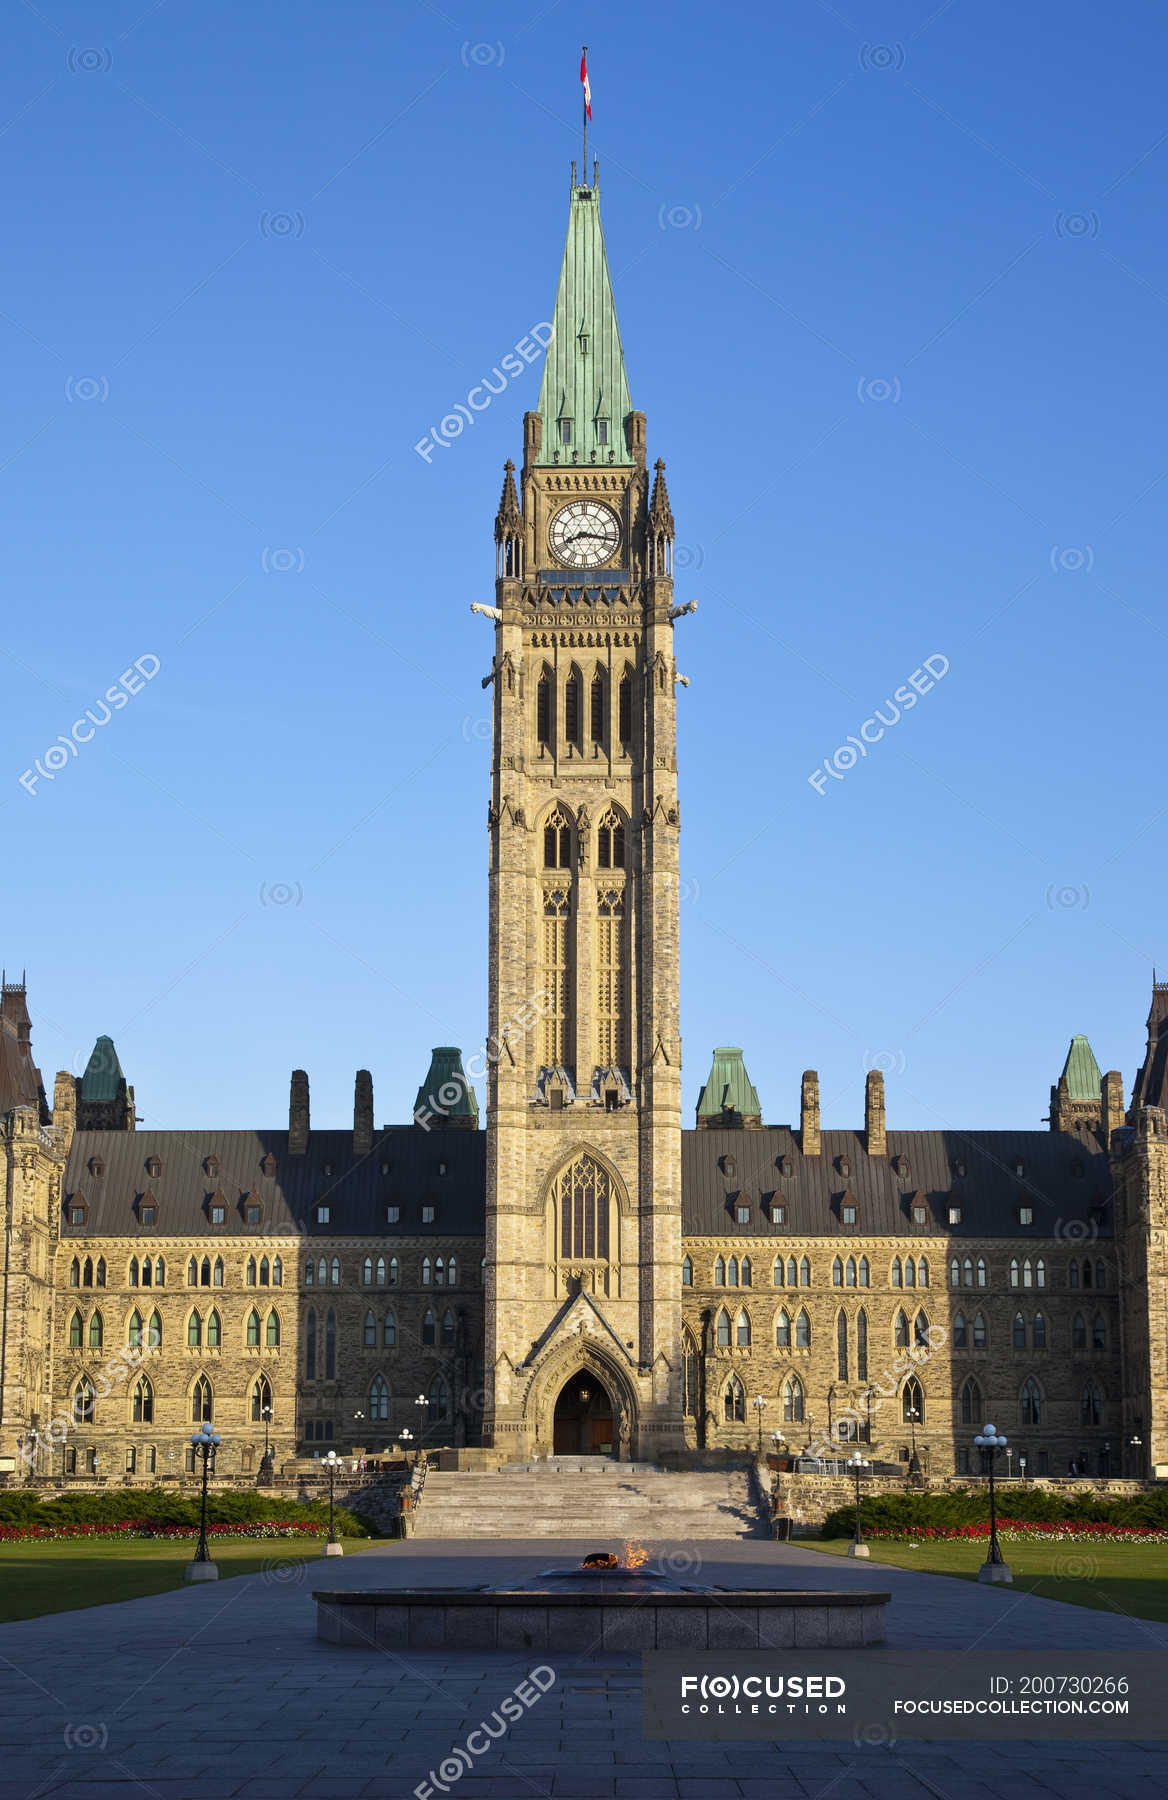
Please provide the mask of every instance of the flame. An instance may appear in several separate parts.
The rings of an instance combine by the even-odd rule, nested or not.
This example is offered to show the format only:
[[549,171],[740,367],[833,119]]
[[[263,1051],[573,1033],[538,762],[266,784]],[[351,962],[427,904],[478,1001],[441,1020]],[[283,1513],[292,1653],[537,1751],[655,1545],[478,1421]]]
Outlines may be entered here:
[[635,1542],[630,1541],[625,1544],[623,1559],[623,1566],[629,1568],[637,1568],[648,1562],[651,1554],[649,1549]]

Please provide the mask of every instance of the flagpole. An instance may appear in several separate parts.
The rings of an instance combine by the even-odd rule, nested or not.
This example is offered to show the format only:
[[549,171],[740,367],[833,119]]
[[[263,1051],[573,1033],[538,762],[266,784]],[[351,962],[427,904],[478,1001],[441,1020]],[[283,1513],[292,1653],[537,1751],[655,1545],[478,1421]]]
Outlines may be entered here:
[[[587,138],[588,114],[586,90],[582,83],[583,156],[582,163],[582,180],[585,186],[588,186],[587,165]],[[586,67],[587,44],[582,49],[582,68]]]

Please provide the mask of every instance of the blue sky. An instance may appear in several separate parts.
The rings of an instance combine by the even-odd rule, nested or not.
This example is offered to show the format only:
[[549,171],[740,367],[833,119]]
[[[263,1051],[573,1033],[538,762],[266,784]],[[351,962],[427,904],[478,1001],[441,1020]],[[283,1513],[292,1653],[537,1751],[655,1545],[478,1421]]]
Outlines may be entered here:
[[[634,404],[648,412],[650,456],[665,456],[678,531],[679,597],[701,605],[677,630],[683,834],[682,1005],[687,1110],[720,1043],[741,1043],[769,1121],[794,1118],[802,1068],[820,1069],[826,1124],[858,1123],[866,1067],[887,1069],[889,1126],[1038,1126],[1073,1031],[1130,1082],[1140,1056],[1153,961],[1168,965],[1162,783],[1149,759],[1164,700],[1165,324],[1163,10],[1137,3],[1106,19],[1086,4],[859,4],[632,9],[600,1],[586,13],[604,216]],[[80,1070],[97,1033],[112,1033],[149,1125],[278,1126],[293,1065],[309,1069],[317,1124],[347,1121],[356,1067],[373,1069],[378,1122],[407,1118],[433,1044],[481,1045],[485,1024],[488,625],[467,608],[493,598],[492,526],[504,457],[517,454],[539,364],[429,462],[413,448],[533,325],[550,316],[579,132],[579,23],[565,7],[418,5],[24,0],[9,13],[0,116],[9,167],[0,485],[5,603],[0,724],[1,953],[10,973],[27,965],[39,1063]],[[135,661],[159,660],[108,722],[55,772],[45,754]],[[944,676],[849,769],[862,725],[931,655],[948,661]]]

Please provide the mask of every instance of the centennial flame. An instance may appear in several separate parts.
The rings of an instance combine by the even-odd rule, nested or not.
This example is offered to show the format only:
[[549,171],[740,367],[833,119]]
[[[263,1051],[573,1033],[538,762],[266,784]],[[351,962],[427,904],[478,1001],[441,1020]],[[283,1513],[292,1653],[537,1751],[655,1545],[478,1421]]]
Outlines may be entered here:
[[649,1549],[635,1542],[628,1541],[625,1546],[623,1558],[623,1566],[630,1568],[637,1568],[648,1562],[651,1554]]

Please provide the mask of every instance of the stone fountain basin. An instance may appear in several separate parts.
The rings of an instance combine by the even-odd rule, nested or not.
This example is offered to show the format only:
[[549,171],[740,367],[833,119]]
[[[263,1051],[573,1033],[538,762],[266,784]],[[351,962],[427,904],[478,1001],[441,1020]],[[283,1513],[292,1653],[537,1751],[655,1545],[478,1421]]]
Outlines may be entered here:
[[434,1588],[315,1592],[318,1640],[365,1650],[458,1650],[480,1652],[572,1652],[577,1654],[662,1649],[851,1648],[883,1641],[888,1593],[768,1589],[687,1588],[652,1570],[627,1570],[553,1571],[515,1588]]

